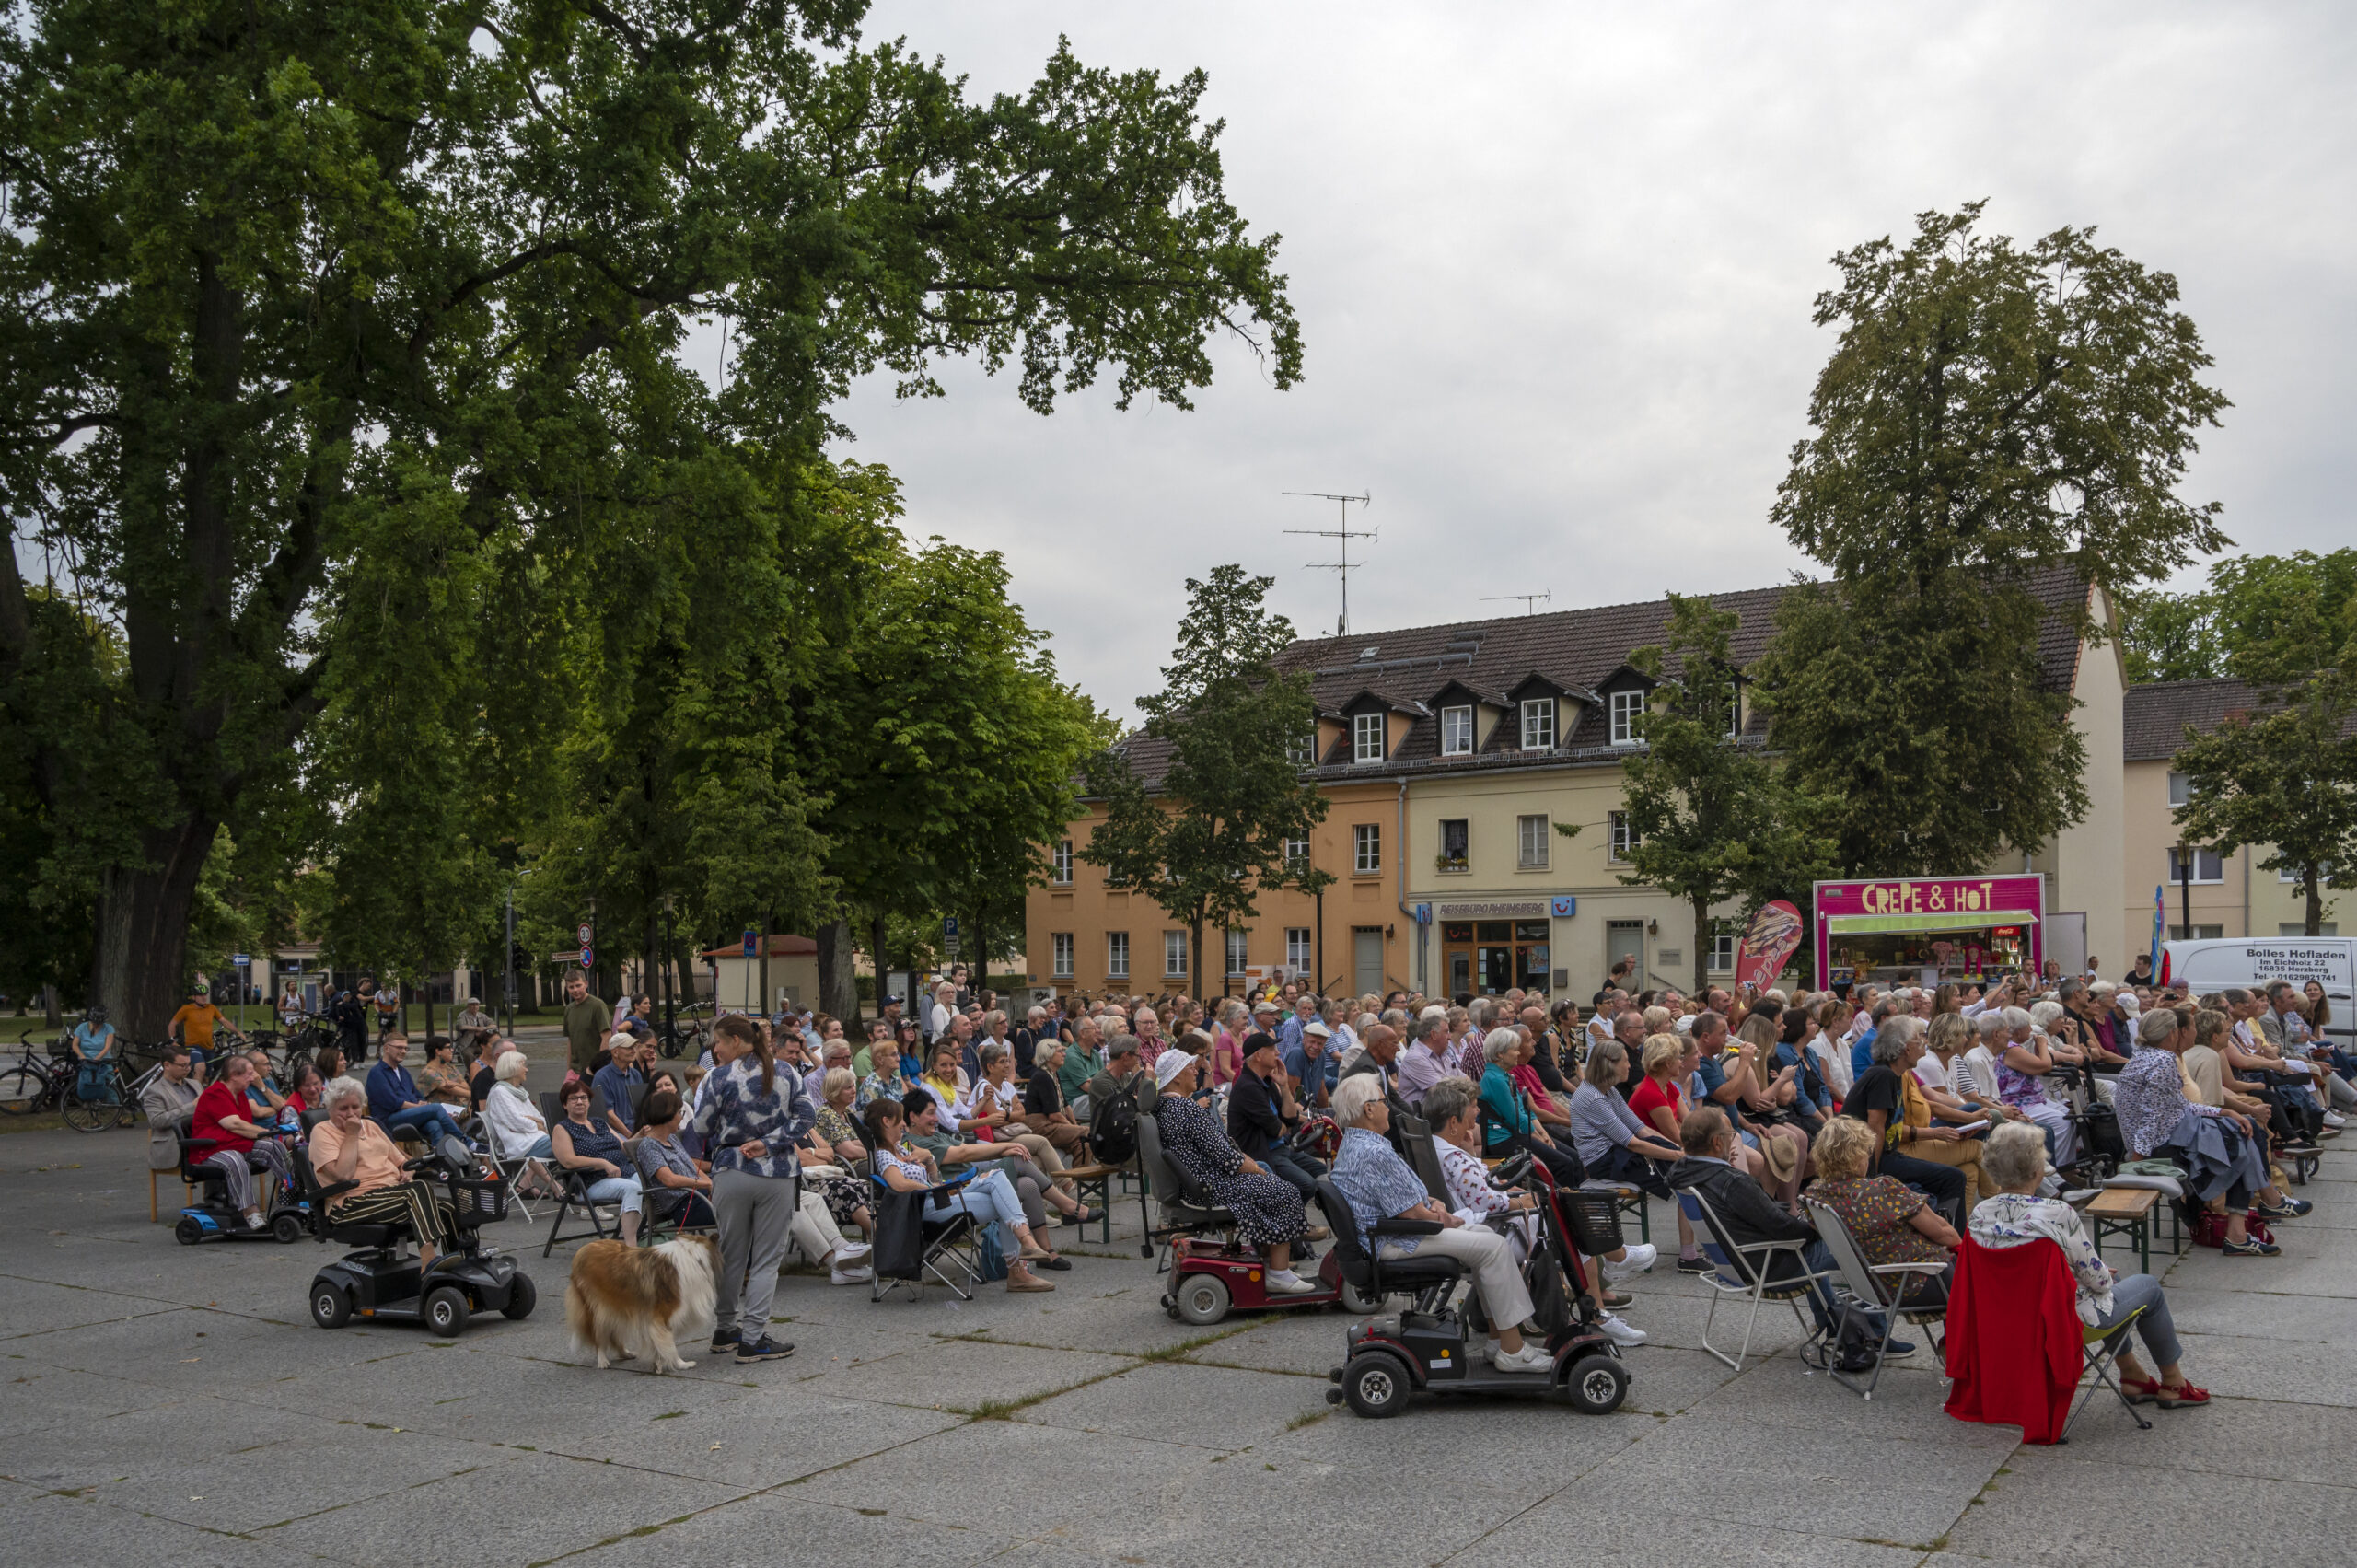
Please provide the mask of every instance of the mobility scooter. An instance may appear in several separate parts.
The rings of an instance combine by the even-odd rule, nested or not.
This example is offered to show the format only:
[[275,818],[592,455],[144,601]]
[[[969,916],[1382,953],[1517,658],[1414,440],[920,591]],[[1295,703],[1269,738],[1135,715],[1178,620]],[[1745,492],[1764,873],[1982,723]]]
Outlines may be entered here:
[[319,1184],[305,1149],[294,1151],[295,1167],[312,1210],[315,1236],[322,1244],[331,1239],[361,1249],[320,1269],[310,1285],[309,1299],[312,1318],[321,1329],[339,1329],[356,1317],[389,1322],[422,1322],[439,1338],[456,1337],[477,1312],[497,1311],[514,1321],[528,1318],[536,1304],[536,1286],[513,1259],[479,1244],[478,1227],[504,1217],[508,1192],[505,1181],[479,1176],[476,1156],[462,1140],[446,1136],[435,1150],[403,1167],[444,1186],[455,1204],[459,1247],[422,1269],[416,1253],[399,1249],[397,1243],[411,1238],[406,1223],[337,1221],[327,1204],[354,1183]]
[[195,1150],[183,1131],[178,1136],[181,1179],[200,1189],[197,1201],[180,1209],[173,1229],[174,1237],[182,1245],[194,1246],[211,1240],[273,1240],[285,1245],[297,1241],[309,1228],[308,1204],[297,1194],[280,1191],[269,1167],[250,1155],[247,1161],[257,1179],[270,1189],[262,1204],[263,1225],[249,1228],[242,1214],[229,1200],[226,1175],[215,1166],[199,1162],[207,1157]]
[[[1157,1226],[1148,1212],[1141,1254],[1150,1258],[1164,1250],[1163,1271],[1171,1273],[1171,1286],[1160,1300],[1168,1316],[1197,1327],[1216,1324],[1233,1311],[1253,1312],[1293,1307],[1322,1307],[1338,1303],[1355,1314],[1378,1310],[1381,1297],[1366,1297],[1341,1276],[1332,1249],[1317,1266],[1317,1290],[1301,1294],[1277,1294],[1268,1291],[1259,1251],[1236,1240],[1234,1217],[1214,1198],[1191,1187],[1164,1153],[1153,1117],[1141,1114],[1137,1125],[1140,1162],[1149,1193],[1160,1203],[1164,1223]],[[1337,1212],[1329,1207],[1329,1229],[1345,1222],[1332,1217]],[[1142,1210],[1149,1199],[1141,1195]]]
[[[1474,1304],[1454,1309],[1447,1304],[1461,1278],[1462,1265],[1451,1258],[1384,1259],[1364,1249],[1347,1218],[1337,1225],[1334,1253],[1342,1277],[1360,1295],[1380,1299],[1394,1292],[1411,1295],[1408,1310],[1353,1325],[1346,1332],[1346,1361],[1329,1370],[1329,1403],[1346,1402],[1362,1417],[1387,1418],[1401,1411],[1411,1392],[1562,1394],[1585,1413],[1607,1414],[1621,1405],[1631,1381],[1619,1350],[1599,1327],[1600,1311],[1579,1253],[1606,1254],[1621,1245],[1618,1214],[1609,1193],[1563,1192],[1527,1151],[1509,1157],[1491,1177],[1495,1187],[1525,1187],[1536,1195],[1537,1239],[1525,1268],[1537,1322],[1544,1333],[1551,1365],[1544,1370],[1505,1374],[1483,1363],[1466,1318]],[[1442,1227],[1429,1221],[1388,1220],[1376,1227],[1376,1235],[1434,1234]],[[1324,1181],[1319,1193],[1329,1213],[1348,1214],[1344,1200]]]

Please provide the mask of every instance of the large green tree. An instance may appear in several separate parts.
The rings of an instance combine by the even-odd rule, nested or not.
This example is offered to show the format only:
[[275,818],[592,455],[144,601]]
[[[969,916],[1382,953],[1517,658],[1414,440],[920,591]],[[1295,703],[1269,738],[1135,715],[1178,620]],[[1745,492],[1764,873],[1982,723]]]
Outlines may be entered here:
[[1829,582],[1794,589],[1780,606],[1778,636],[1758,668],[1761,697],[1774,714],[1772,738],[1805,790],[1828,801],[1838,868],[1847,873],[1949,872],[1988,863],[2004,847],[2036,849],[2084,814],[2084,750],[2069,721],[2073,699],[2041,680],[2037,640],[2050,615],[2079,634],[2104,634],[2076,593],[2038,595],[2042,575],[2118,590],[2160,576],[2225,543],[2214,504],[2190,504],[2177,490],[2198,435],[2227,404],[2200,377],[2211,362],[2193,322],[2178,309],[2176,279],[2095,242],[2092,230],[2063,228],[2025,246],[1982,230],[1975,203],[1954,213],[1923,213],[1906,244],[1883,238],[1834,257],[1841,280],[1816,301],[1815,320],[1840,333],[1809,401],[1813,435],[1796,445],[1771,515],[1794,543],[1830,570]]
[[1148,719],[1141,734],[1169,748],[1160,784],[1149,790],[1119,746],[1092,757],[1086,771],[1088,793],[1101,801],[1107,813],[1079,857],[1106,867],[1110,878],[1136,886],[1190,931],[1192,994],[1203,995],[1203,929],[1237,929],[1256,915],[1258,890],[1290,885],[1315,891],[1321,875],[1284,853],[1288,841],[1306,840],[1329,805],[1293,760],[1293,748],[1316,726],[1309,679],[1305,672],[1281,672],[1277,660],[1295,637],[1288,619],[1268,613],[1264,597],[1275,579],[1247,576],[1239,565],[1226,564],[1186,584],[1190,600],[1162,691],[1138,700]]
[[2142,682],[2215,678],[2227,674],[2240,653],[2280,641],[2282,629],[2295,614],[2335,625],[2357,593],[2357,546],[2322,553],[2297,550],[2285,556],[2229,556],[2212,564],[2206,587],[2177,593],[2150,590],[2121,595],[2122,642],[2131,680]]
[[2247,843],[2267,846],[2258,867],[2289,875],[2301,888],[2306,934],[2317,935],[2330,907],[2324,891],[2329,883],[2345,888],[2357,863],[2357,592],[2351,579],[2357,551],[2341,551],[2330,557],[2255,558],[2222,564],[2212,572],[2213,610],[2230,672],[2257,688],[2258,702],[2204,735],[2189,730],[2171,766],[2187,776],[2188,800],[2175,814],[2185,841],[2230,852]]
[[1687,901],[1693,914],[1694,994],[1707,987],[1713,904],[1740,896],[1750,906],[1802,889],[1829,864],[1833,847],[1807,826],[1822,807],[1798,790],[1781,764],[1734,733],[1740,675],[1730,648],[1741,618],[1703,598],[1668,595],[1664,644],[1633,650],[1630,662],[1657,683],[1654,699],[1634,726],[1644,746],[1626,758],[1624,807],[1631,842],[1623,854],[1633,869],[1619,878],[1626,885],[1655,887]]
[[[249,836],[257,782],[302,759],[324,707],[363,682],[343,622],[388,607],[345,591],[364,551],[388,544],[489,588],[481,617],[403,621],[406,636],[495,645],[442,666],[561,683],[544,661],[588,634],[646,635],[617,605],[667,529],[714,558],[770,540],[700,529],[792,513],[781,479],[811,462],[853,378],[888,368],[910,395],[938,392],[929,368],[947,354],[1013,366],[1033,408],[1110,372],[1124,407],[1140,391],[1182,406],[1210,378],[1209,337],[1232,331],[1262,351],[1280,387],[1299,375],[1299,339],[1272,254],[1226,202],[1202,79],[1089,70],[1061,47],[1028,93],[970,101],[958,80],[899,44],[862,45],[858,0],[194,0],[168,6],[29,0],[0,36],[0,169],[14,200],[0,238],[0,494],[14,536],[0,558],[0,726],[50,868],[86,877],[96,925],[92,986],[134,1035],[160,1034],[180,969],[192,900],[220,826]],[[610,713],[761,702],[766,652],[686,645],[669,626],[581,687]],[[725,832],[774,729],[727,726],[680,786],[726,808],[688,831]],[[731,326],[731,374],[716,391],[678,360],[688,330],[718,316]],[[40,604],[57,591],[117,637],[119,671]],[[579,741],[577,725],[525,718],[501,743]],[[69,884],[11,864],[9,895],[73,898]],[[121,755],[116,788],[77,793],[70,782],[103,751]],[[65,587],[23,581],[17,544],[39,543]],[[499,831],[424,827],[472,854]],[[494,761],[511,781],[551,767],[547,753]],[[331,768],[296,780],[321,807]],[[524,703],[510,688],[486,699],[494,714]]]

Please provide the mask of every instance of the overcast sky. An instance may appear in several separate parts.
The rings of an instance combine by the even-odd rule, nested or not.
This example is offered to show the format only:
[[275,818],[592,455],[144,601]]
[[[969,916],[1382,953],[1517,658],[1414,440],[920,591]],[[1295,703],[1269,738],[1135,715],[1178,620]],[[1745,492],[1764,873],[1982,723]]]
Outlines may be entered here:
[[1329,544],[1281,530],[1329,524],[1334,509],[1280,492],[1372,490],[1366,568],[1351,581],[1353,632],[1520,611],[1482,596],[1551,590],[1553,610],[1774,583],[1802,563],[1765,517],[1832,336],[1807,319],[1835,250],[1908,228],[1916,211],[1989,197],[1989,226],[2022,238],[2083,223],[2137,260],[2177,275],[2234,407],[2205,441],[2187,491],[2224,504],[2226,528],[2245,551],[2350,543],[2353,202],[2352,12],[2334,6],[1741,6],[1020,4],[899,0],[871,13],[869,40],[901,35],[987,93],[1026,87],[1063,31],[1087,64],[1208,71],[1230,197],[1260,234],[1275,230],[1306,345],[1305,382],[1278,393],[1248,354],[1222,351],[1220,377],[1190,414],[1141,401],[1123,415],[1103,385],[1044,419],[1021,407],[1011,381],[953,366],[946,399],[898,403],[880,379],[843,409],[859,459],[888,464],[905,482],[911,532],[1005,552],[1019,598],[1069,678],[1123,717],[1157,682],[1190,577],[1229,560],[1277,577],[1274,603],[1304,632],[1331,632],[1339,604]]

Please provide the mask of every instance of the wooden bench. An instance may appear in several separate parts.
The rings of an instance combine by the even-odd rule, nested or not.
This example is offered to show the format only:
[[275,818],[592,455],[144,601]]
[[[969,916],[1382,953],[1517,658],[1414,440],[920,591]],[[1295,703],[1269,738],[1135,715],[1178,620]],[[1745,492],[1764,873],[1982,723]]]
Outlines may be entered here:
[[1081,1201],[1095,1212],[1095,1218],[1074,1226],[1083,1240],[1087,1239],[1086,1231],[1090,1225],[1099,1225],[1101,1243],[1110,1245],[1110,1220],[1111,1183],[1114,1177],[1134,1174],[1134,1161],[1117,1166],[1097,1164],[1067,1167],[1059,1176],[1073,1182]]
[[[2090,1224],[2092,1238],[2099,1256],[2107,1237],[2125,1237],[2133,1244],[2139,1259],[2140,1272],[2149,1273],[2154,1213],[2161,1205],[2162,1193],[2153,1189],[2108,1188],[2097,1193],[2086,1205],[2082,1214]],[[2177,1250],[2177,1240],[2173,1234],[2172,1251]],[[2174,1222],[2175,1206],[2168,1206]]]

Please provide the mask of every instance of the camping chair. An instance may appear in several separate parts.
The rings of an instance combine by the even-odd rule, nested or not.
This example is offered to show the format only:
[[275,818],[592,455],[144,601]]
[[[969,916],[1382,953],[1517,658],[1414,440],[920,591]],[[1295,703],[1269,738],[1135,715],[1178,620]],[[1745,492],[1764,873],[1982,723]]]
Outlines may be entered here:
[[[1946,1413],[1960,1420],[2021,1426],[2026,1444],[2061,1443],[2099,1387],[2110,1389],[2140,1430],[2151,1429],[2118,1381],[2115,1364],[2142,1310],[2131,1311],[2109,1327],[2089,1327],[2077,1316],[2075,1283],[2059,1244],[2044,1237],[2014,1248],[1987,1249],[1967,1235],[1960,1249],[1951,1298],[1946,1360],[1951,1384]],[[2065,1384],[2058,1375],[2067,1349],[2075,1349],[2077,1376]],[[2072,1409],[2077,1383],[2092,1374],[2092,1381]]]
[[[899,1192],[890,1188],[876,1156],[876,1139],[863,1118],[852,1122],[865,1152],[875,1230],[872,1255],[871,1305],[881,1301],[896,1283],[913,1283],[921,1288],[928,1273],[962,1300],[971,1300],[983,1276],[978,1249],[979,1233],[973,1217],[963,1210],[943,1212],[941,1206],[971,1179],[971,1170],[918,1192]],[[912,1225],[916,1231],[912,1247],[906,1229]]]
[[[545,1259],[559,1243],[619,1236],[619,1223],[610,1231],[598,1206],[588,1198],[589,1179],[578,1172],[563,1169],[552,1158],[547,1167],[562,1188],[555,1200],[552,1222],[542,1249]],[[552,1129],[562,1118],[562,1104],[556,1091],[544,1091],[540,1097],[544,1115]],[[577,1212],[588,1218],[589,1229],[567,1231],[564,1227],[568,1214]],[[592,1118],[598,1114],[593,1104]]]
[[[487,1123],[481,1127],[476,1141],[482,1163],[494,1175],[507,1183],[508,1202],[516,1207],[527,1225],[537,1224],[537,1219],[521,1191],[519,1181],[531,1161],[525,1156],[502,1156],[498,1152],[497,1141]],[[547,1165],[553,1167],[552,1158]]]
[[[1894,1318],[1910,1324],[1934,1325],[1945,1322],[1945,1300],[1935,1307],[1910,1309],[1898,1306],[1904,1289],[1915,1275],[1935,1277],[1946,1271],[1947,1263],[1928,1261],[1878,1265],[1869,1264],[1839,1212],[1805,1194],[1803,1199],[1812,1214],[1818,1237],[1833,1258],[1838,1273],[1837,1296],[1844,1306],[1879,1324],[1873,1372],[1862,1385],[1841,1368],[1838,1344],[1829,1345],[1824,1369],[1838,1382],[1870,1401],[1887,1363]],[[1935,1336],[1934,1353],[1945,1352]]]
[[[1756,1327],[1760,1305],[1768,1301],[1788,1302],[1810,1341],[1823,1333],[1800,1304],[1818,1282],[1831,1278],[1830,1273],[1807,1271],[1800,1240],[1772,1241],[1737,1245],[1699,1188],[1678,1189],[1678,1199],[1689,1219],[1702,1226],[1708,1237],[1703,1249],[1715,1272],[1701,1276],[1713,1290],[1703,1330],[1702,1348],[1735,1371],[1741,1372]],[[1718,1304],[1730,1297],[1747,1298],[1751,1305],[1742,1344],[1732,1357],[1711,1342],[1710,1331]],[[1771,1281],[1775,1256],[1781,1252],[1790,1252],[1805,1272],[1787,1279]]]

